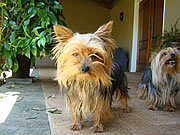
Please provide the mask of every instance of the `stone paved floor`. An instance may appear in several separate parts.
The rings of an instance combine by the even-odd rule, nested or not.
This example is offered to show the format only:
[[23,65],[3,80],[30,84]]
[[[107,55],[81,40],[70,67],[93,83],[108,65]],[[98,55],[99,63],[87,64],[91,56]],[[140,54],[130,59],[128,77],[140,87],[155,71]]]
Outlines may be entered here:
[[[65,113],[65,104],[64,97],[60,94],[57,82],[53,80],[55,75],[56,69],[54,68],[39,68],[41,82],[37,79],[31,84],[22,85],[19,84],[15,86],[17,88],[7,88],[8,84],[6,84],[0,87],[0,135],[66,135],[89,135],[93,134],[89,128],[93,125],[92,118],[84,119],[83,124],[83,129],[79,131],[73,131],[69,130],[68,126],[71,122],[71,113]],[[131,98],[130,103],[131,113],[119,113],[120,105],[116,102],[113,103],[113,118],[105,124],[105,130],[102,135],[180,135],[180,91],[176,97],[177,107],[176,112],[151,111],[146,109],[143,101],[137,98],[137,85],[140,79],[141,75],[140,73],[127,73],[128,80],[129,86],[129,94]],[[63,113],[57,114],[47,113],[47,110],[58,109]],[[36,70],[35,75],[39,74]]]
[[[51,135],[50,131],[48,118],[47,111],[45,103],[45,99],[43,93],[40,80],[34,78],[34,82],[30,84],[15,84],[14,86],[11,84],[6,84],[1,86],[0,89],[0,135]],[[38,77],[38,72],[36,71],[32,74],[37,77]]]
[[[137,85],[140,79],[141,75],[140,73],[127,73],[128,80],[129,86],[129,94],[131,98],[130,103],[131,113],[119,113],[120,106],[116,101],[113,105],[113,118],[107,122],[105,126],[105,130],[102,134],[103,135],[180,135],[180,91],[176,97],[177,105],[176,112],[171,112],[155,111],[147,110],[145,106],[143,101],[137,98]],[[65,104],[64,97],[59,93],[59,89],[57,83],[52,79],[54,79],[56,68],[39,68],[40,73],[40,77],[42,82],[42,86],[44,93],[47,108],[52,108],[61,110],[63,114],[54,114],[48,113],[49,117],[50,125],[51,129],[51,133],[57,135],[87,135],[94,134],[89,129],[92,125],[92,118],[84,119],[83,124],[83,129],[79,131],[73,131],[69,130],[68,126],[71,122],[71,113],[65,113]]]

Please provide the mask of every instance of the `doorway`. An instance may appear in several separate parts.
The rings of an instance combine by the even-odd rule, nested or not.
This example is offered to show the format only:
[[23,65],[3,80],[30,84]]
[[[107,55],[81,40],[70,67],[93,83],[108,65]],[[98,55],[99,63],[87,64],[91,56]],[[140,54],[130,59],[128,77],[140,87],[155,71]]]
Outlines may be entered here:
[[136,71],[143,71],[145,67],[147,67],[149,64],[149,60],[151,51],[151,47],[153,42],[153,39],[162,34],[163,15],[164,0],[142,0],[139,4],[139,9],[138,28],[138,37],[137,54]]

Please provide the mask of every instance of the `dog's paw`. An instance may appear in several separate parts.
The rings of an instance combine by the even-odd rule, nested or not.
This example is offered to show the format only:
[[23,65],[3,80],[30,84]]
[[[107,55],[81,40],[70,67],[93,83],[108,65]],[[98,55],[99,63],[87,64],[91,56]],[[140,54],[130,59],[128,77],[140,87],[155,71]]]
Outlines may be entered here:
[[80,123],[76,123],[71,125],[70,126],[69,128],[74,131],[77,130],[81,130],[82,129],[82,125]]
[[165,106],[163,110],[167,112],[174,112],[175,110],[176,109],[170,106]]
[[92,131],[96,133],[99,133],[104,131],[103,126],[102,124],[98,124],[92,127],[91,128]]
[[124,108],[122,108],[121,107],[120,112],[125,113],[126,113],[130,112],[130,108],[128,107]]
[[156,111],[157,109],[154,105],[150,105],[146,107],[150,110]]

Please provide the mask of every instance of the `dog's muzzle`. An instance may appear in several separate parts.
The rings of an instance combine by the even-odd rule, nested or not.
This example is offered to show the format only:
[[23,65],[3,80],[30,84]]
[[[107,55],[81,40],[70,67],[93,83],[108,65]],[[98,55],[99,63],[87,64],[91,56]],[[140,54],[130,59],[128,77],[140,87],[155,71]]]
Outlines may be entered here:
[[87,66],[81,66],[81,69],[80,69],[82,73],[87,73],[89,71],[89,67]]

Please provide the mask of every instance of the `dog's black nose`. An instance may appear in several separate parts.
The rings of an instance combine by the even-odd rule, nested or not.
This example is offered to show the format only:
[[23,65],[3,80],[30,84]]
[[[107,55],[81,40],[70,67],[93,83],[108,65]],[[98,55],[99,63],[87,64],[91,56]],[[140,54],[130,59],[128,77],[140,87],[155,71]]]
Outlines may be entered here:
[[84,73],[88,72],[89,71],[89,67],[87,66],[81,66],[81,72]]
[[170,54],[173,59],[175,56],[175,54],[173,53],[171,54]]

